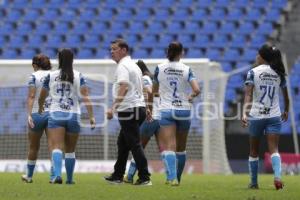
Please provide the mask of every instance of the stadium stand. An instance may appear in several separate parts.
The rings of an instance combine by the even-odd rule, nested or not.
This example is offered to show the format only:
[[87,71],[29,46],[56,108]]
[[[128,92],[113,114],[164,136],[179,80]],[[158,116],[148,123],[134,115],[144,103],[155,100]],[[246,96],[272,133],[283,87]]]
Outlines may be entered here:
[[[88,0],[84,1],[76,0],[41,0],[37,1],[29,0],[9,0],[0,5],[0,59],[31,59],[34,54],[42,52],[55,59],[57,49],[64,46],[75,49],[76,58],[94,59],[109,58],[109,42],[116,37],[121,36],[128,40],[133,50],[132,57],[137,58],[157,58],[164,57],[166,44],[175,39],[180,40],[186,47],[186,57],[206,57],[221,63],[224,71],[228,72],[240,66],[246,66],[253,62],[258,47],[272,36],[285,9],[288,4],[288,0],[203,0],[199,1],[193,0],[142,0],[138,2],[131,0],[114,1],[110,0]],[[229,80],[225,107],[227,111],[229,104],[236,100],[236,89],[240,87],[244,77],[238,76]],[[17,123],[25,117],[19,113],[25,113],[25,104],[18,113],[12,113],[11,119],[21,126],[23,123]],[[291,78],[291,83],[299,83],[299,77],[300,61],[293,68],[294,72]],[[7,105],[3,94],[1,97],[0,110],[10,113],[11,104]],[[293,84],[295,98],[300,99],[300,88]],[[297,120],[300,121],[300,104],[296,102]],[[287,124],[283,132],[289,133],[291,125]],[[15,127],[15,131],[20,130],[20,127]],[[0,88],[0,94],[4,89]]]

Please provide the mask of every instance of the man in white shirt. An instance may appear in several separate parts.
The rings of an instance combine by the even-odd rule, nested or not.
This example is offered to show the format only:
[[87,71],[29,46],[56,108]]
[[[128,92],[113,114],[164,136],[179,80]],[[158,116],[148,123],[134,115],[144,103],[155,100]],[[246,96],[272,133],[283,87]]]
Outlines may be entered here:
[[112,58],[118,65],[115,75],[113,87],[114,102],[111,109],[108,109],[107,116],[108,119],[112,119],[114,112],[117,112],[119,121],[121,128],[118,138],[118,157],[114,167],[114,172],[105,178],[106,181],[116,184],[123,182],[123,177],[126,169],[126,165],[129,153],[131,151],[137,167],[139,179],[135,183],[135,185],[152,185],[150,178],[150,174],[148,171],[148,166],[146,157],[145,157],[143,149],[140,143],[139,127],[145,119],[146,117],[145,103],[143,95],[143,91],[142,72],[128,54],[129,48],[128,44],[122,39],[117,39],[111,43],[111,52]]

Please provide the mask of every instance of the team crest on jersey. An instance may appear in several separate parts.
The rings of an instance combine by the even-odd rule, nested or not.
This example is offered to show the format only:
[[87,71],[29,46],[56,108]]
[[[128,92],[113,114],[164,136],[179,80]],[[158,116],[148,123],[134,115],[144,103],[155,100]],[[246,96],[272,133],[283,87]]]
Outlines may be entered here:
[[176,69],[169,67],[165,69],[164,72],[165,74],[170,75],[174,75],[183,76],[183,70]]

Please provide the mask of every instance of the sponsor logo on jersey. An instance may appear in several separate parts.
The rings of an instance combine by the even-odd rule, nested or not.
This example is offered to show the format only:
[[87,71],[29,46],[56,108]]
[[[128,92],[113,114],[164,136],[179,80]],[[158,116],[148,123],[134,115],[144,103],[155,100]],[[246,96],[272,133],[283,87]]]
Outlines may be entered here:
[[183,70],[176,69],[169,67],[165,69],[164,72],[165,74],[170,75],[174,75],[183,76]]

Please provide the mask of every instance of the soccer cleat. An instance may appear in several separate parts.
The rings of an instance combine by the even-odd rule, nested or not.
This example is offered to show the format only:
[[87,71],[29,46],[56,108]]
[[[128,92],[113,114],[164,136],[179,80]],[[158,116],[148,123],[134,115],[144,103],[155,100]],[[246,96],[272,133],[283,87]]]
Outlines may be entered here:
[[248,187],[250,189],[259,189],[259,187],[257,183],[256,184],[250,183]]
[[164,183],[167,185],[174,186],[179,186],[180,185],[178,181],[176,180],[178,179],[173,179],[175,180],[168,180]]
[[111,184],[117,184],[115,185],[119,184],[122,184],[123,183],[123,179],[113,176],[113,174],[110,175],[106,176],[105,175],[104,180],[105,180]]
[[76,183],[73,181],[66,181],[65,183],[68,185],[72,185]]
[[133,183],[133,179],[129,179],[128,176],[129,175],[124,175],[123,179],[124,183],[134,184]]
[[32,178],[28,177],[27,178],[27,174],[26,176],[25,174],[21,176],[22,181],[26,183],[32,183],[33,182]]
[[277,191],[278,190],[283,189],[284,184],[283,183],[280,179],[274,179],[274,185]]
[[137,179],[137,180],[134,184],[134,185],[139,186],[151,186],[152,184],[151,180],[149,179],[139,179],[141,178]]
[[50,182],[48,183],[55,184],[62,184],[62,182],[63,182],[61,177],[59,176],[55,177],[54,179],[50,180]]

